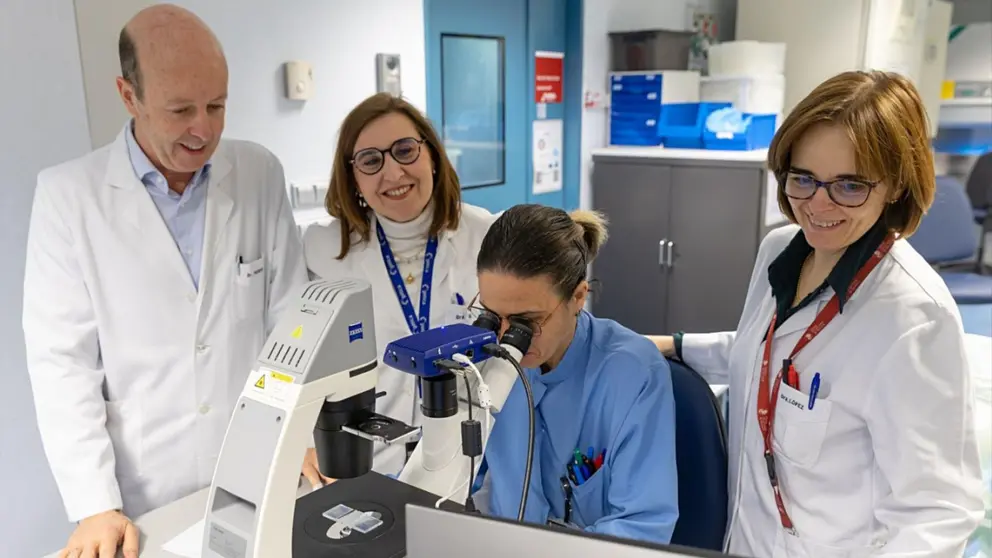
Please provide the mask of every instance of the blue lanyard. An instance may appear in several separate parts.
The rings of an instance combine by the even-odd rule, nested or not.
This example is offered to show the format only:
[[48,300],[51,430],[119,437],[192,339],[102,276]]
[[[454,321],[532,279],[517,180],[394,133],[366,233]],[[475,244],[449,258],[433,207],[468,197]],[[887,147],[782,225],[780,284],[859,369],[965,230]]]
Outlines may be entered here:
[[433,268],[438,246],[438,238],[433,236],[428,239],[425,253],[420,298],[420,308],[419,315],[415,313],[407,290],[381,225],[377,222],[377,234],[383,259],[389,276],[411,332],[418,333],[429,329],[430,304]]

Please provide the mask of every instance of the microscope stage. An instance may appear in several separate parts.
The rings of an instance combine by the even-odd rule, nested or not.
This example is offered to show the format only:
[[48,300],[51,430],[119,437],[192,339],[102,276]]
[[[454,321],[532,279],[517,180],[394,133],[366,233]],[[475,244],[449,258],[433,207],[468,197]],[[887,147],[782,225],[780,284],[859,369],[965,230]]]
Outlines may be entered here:
[[[409,503],[431,507],[437,502],[438,496],[374,472],[352,479],[343,479],[309,494],[297,500],[294,521],[292,557],[299,558],[399,558],[406,556],[406,529],[405,506]],[[441,509],[452,511],[463,511],[463,504],[448,500],[441,505]],[[455,498],[464,499],[464,491]]]

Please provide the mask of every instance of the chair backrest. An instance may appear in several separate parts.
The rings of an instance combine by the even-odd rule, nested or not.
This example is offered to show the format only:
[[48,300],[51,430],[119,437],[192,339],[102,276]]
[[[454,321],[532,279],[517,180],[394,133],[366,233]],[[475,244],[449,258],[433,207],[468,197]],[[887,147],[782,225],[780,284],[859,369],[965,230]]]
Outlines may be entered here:
[[924,217],[917,231],[907,240],[931,265],[963,261],[974,256],[977,250],[979,239],[974,223],[973,210],[963,186],[954,178],[947,176],[938,176],[934,203]]
[[980,156],[975,163],[967,179],[966,188],[967,193],[972,205],[976,209],[989,209],[992,205],[992,150]]
[[728,487],[728,459],[725,428],[720,406],[709,385],[698,373],[683,364],[670,360],[671,373],[676,411],[676,445],[679,500],[679,515],[671,542],[683,546],[722,551],[727,525]]

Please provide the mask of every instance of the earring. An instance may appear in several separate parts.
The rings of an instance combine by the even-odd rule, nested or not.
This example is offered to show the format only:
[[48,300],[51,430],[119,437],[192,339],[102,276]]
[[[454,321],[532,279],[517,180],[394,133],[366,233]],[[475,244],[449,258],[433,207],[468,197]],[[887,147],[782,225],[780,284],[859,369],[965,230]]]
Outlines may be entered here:
[[368,207],[367,201],[364,198],[361,194],[356,195],[359,207],[364,209]]

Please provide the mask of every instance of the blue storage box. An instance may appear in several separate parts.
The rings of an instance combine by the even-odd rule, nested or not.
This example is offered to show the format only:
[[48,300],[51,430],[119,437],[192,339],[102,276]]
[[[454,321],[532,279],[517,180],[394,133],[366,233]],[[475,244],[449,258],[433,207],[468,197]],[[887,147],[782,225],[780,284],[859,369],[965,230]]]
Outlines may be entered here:
[[986,122],[972,125],[942,126],[938,129],[936,138],[933,139],[932,144],[937,153],[965,156],[979,156],[992,150],[992,127]]
[[705,129],[705,122],[703,128],[703,144],[705,149],[716,150],[727,150],[746,151],[768,148],[775,134],[777,114],[759,114],[744,113],[742,118],[751,120],[745,131],[738,133],[729,132],[715,133]]
[[662,87],[662,73],[643,73],[641,74],[635,74],[611,75],[611,94],[615,96],[620,93],[652,93],[660,94]]
[[613,109],[610,120],[610,145],[617,145],[656,146],[660,144],[660,139],[658,135],[658,117],[650,114],[620,112]]
[[732,103],[713,102],[715,103],[704,102],[702,103],[675,103],[662,105],[660,123],[658,127],[658,133],[661,138],[661,144],[669,148],[678,148],[701,149],[703,145],[702,134],[707,117],[716,110],[730,107]]

